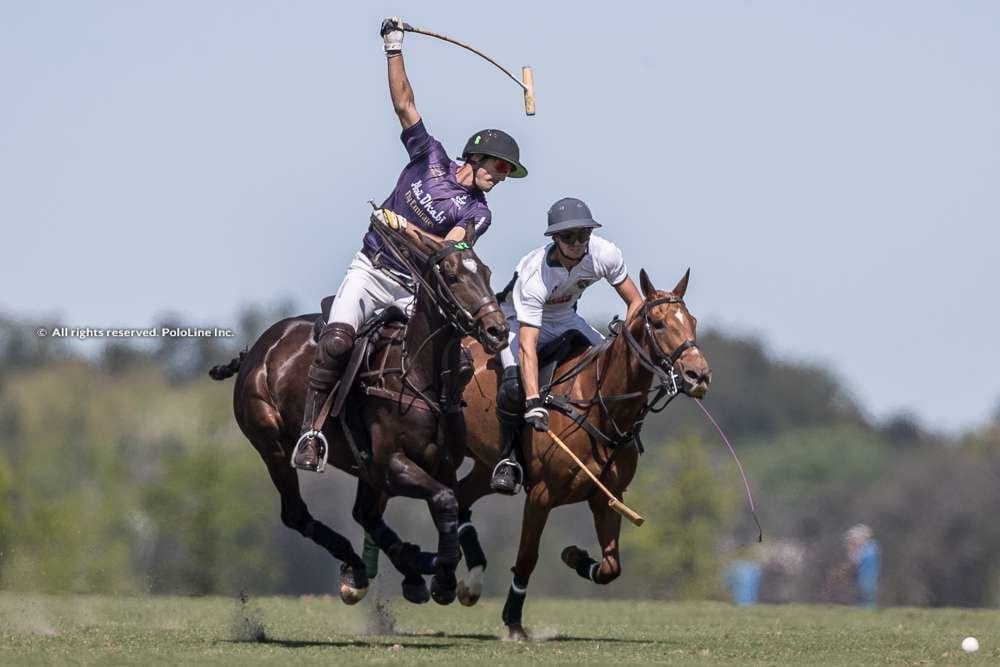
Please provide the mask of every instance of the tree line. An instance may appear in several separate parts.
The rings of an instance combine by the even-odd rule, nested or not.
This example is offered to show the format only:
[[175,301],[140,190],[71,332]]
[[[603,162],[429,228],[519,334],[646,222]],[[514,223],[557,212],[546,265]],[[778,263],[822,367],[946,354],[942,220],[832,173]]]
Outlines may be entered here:
[[[848,526],[862,521],[872,526],[884,552],[881,604],[991,606],[1000,601],[1000,529],[989,517],[1000,501],[1000,419],[953,438],[931,432],[910,415],[874,420],[830,368],[775,358],[762,341],[713,330],[698,340],[713,366],[714,383],[705,403],[737,446],[753,485],[766,540],[759,548],[737,470],[712,427],[689,399],[681,397],[644,427],[646,451],[626,500],[649,518],[644,527],[623,530],[623,577],[606,589],[586,584],[557,560],[568,543],[596,549],[590,516],[585,508],[557,509],[547,528],[532,594],[641,596],[674,599],[725,598],[721,572],[732,558],[751,556],[765,559],[794,543],[801,561],[794,573],[777,571],[762,596],[773,601],[830,601],[827,572],[844,558],[842,534]],[[39,323],[0,318],[0,588],[56,592],[215,594],[334,592],[338,566],[322,550],[281,525],[279,499],[258,456],[236,427],[232,414],[232,385],[210,381],[206,369],[227,360],[290,309],[286,303],[266,309],[247,309],[239,318],[236,338],[161,338],[143,342],[108,340],[89,346],[34,335]],[[519,534],[520,499],[492,497],[476,504],[474,518],[488,557],[487,594],[505,592]],[[360,544],[362,536],[350,517],[355,481],[340,472],[302,476],[305,497],[315,515]],[[425,504],[401,499],[391,502],[387,518],[405,538],[429,546],[436,542]],[[390,566],[382,559],[386,582],[396,582]]]

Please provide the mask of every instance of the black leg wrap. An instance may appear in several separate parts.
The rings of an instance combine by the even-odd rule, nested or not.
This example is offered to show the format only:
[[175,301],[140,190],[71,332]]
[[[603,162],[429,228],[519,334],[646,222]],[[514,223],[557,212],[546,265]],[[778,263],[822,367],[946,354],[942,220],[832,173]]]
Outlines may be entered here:
[[394,545],[400,542],[399,536],[380,519],[379,519],[376,524],[369,533],[375,543],[382,551],[386,552]]
[[303,535],[323,547],[332,555],[339,560],[352,566],[361,564],[361,559],[354,551],[350,541],[334,531],[321,522],[310,519],[301,531]]
[[459,509],[458,514],[459,525],[471,522],[471,508],[465,508],[463,509]]
[[485,555],[481,547],[475,527],[468,522],[468,517],[462,524],[459,534],[459,540],[466,564],[467,568],[470,570],[477,566],[481,566],[485,569],[487,562]]
[[[526,594],[527,582],[522,587],[515,576],[514,582],[508,592],[507,598],[502,613],[502,619],[505,625],[509,626],[514,625],[520,625],[522,621],[522,612]],[[518,592],[515,587],[520,588],[522,592]]]
[[588,556],[584,558],[580,558],[575,568],[576,571],[579,576],[589,581],[593,581],[591,578],[591,573],[592,569],[598,562]]

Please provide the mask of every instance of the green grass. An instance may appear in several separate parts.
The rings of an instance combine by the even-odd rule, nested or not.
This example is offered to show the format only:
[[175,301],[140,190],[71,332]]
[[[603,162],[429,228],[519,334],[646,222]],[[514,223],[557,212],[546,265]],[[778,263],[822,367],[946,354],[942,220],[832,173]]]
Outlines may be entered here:
[[[874,611],[840,607],[772,606],[738,609],[723,603],[669,603],[626,601],[528,599],[524,618],[537,639],[528,643],[501,641],[500,600],[487,600],[472,608],[390,603],[396,630],[383,636],[368,633],[375,617],[369,600],[349,609],[334,597],[260,598],[243,605],[234,599],[212,598],[71,596],[67,597],[0,593],[0,664],[131,663],[317,663],[343,665],[363,662],[405,664],[523,665],[530,662],[601,664],[614,663],[828,665],[887,664],[996,664],[1000,659],[1000,614],[995,611],[896,609]],[[982,647],[978,653],[967,656],[958,645],[965,635],[976,635]],[[264,641],[250,640],[262,628]]]

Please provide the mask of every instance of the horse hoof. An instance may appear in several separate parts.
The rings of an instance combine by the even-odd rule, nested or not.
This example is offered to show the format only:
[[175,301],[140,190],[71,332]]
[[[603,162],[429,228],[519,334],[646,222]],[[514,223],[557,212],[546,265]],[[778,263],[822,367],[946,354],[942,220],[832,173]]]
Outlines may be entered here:
[[340,597],[343,602],[348,605],[353,605],[358,603],[366,596],[368,589],[367,587],[360,589],[341,584],[340,589]]
[[476,604],[481,596],[481,586],[476,591],[466,585],[465,581],[459,581],[457,587],[457,597],[461,605],[468,607]]
[[508,625],[508,639],[514,641],[528,641],[531,639],[521,624]]
[[362,600],[368,592],[369,582],[363,563],[353,567],[345,563],[343,563],[340,569],[340,597],[345,604],[352,605],[356,604]]
[[402,592],[404,599],[415,604],[422,604],[428,602],[430,597],[426,584],[421,576],[410,581],[404,580],[402,584]]
[[589,554],[584,550],[574,545],[566,547],[561,554],[561,559],[566,565],[572,569],[575,569],[580,560],[583,559],[589,558]]
[[439,583],[437,575],[432,578],[430,589],[431,596],[435,602],[441,605],[450,605],[456,598],[457,585],[453,582],[450,588]]

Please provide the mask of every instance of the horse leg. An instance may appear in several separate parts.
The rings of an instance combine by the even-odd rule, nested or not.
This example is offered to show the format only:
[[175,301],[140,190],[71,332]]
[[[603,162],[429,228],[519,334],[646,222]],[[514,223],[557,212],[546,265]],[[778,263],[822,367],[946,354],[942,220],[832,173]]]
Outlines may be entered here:
[[547,489],[542,482],[532,488],[525,502],[519,548],[516,563],[513,569],[513,578],[502,613],[502,619],[508,629],[508,637],[519,641],[529,639],[522,625],[522,612],[530,576],[537,562],[539,544],[551,507],[549,503]]
[[[354,507],[352,513],[353,517],[364,529],[366,534],[365,547],[365,560],[377,564],[378,549],[385,552],[394,566],[403,576],[402,591],[404,598],[410,602],[419,604],[427,602],[430,598],[422,573],[427,570],[433,571],[432,567],[434,554],[420,552],[419,547],[402,541],[398,536],[382,519],[387,500],[384,494],[376,493],[367,482],[359,479]],[[377,567],[367,569],[368,576],[373,577],[377,572]]]
[[461,556],[457,534],[458,522],[458,503],[453,490],[432,477],[402,452],[397,452],[389,460],[387,471],[387,481],[390,494],[422,499],[427,502],[439,536],[438,549],[429,593],[436,602],[443,605],[449,604],[455,599],[457,584],[455,571]]
[[476,458],[474,459],[474,468],[456,485],[455,492],[459,505],[459,522],[458,533],[461,549],[464,556],[468,572],[467,577],[458,583],[457,595],[461,605],[470,606],[476,604],[482,594],[482,583],[487,560],[480,544],[477,531],[471,521],[471,506],[482,497],[491,493],[490,485],[491,469]]
[[603,497],[599,498],[595,496],[590,503],[598,539],[602,552],[602,560],[598,562],[591,558],[586,551],[576,546],[569,546],[564,549],[561,556],[564,563],[575,571],[583,578],[602,585],[608,584],[622,574],[619,552],[619,543],[621,516],[606,504]]
[[328,551],[333,557],[341,561],[340,576],[340,597],[348,605],[354,604],[363,599],[367,592],[369,583],[363,562],[354,550],[349,540],[312,517],[301,495],[296,471],[289,466],[287,457],[279,446],[272,451],[258,447],[273,482],[281,497],[281,518],[284,525],[300,533]]

